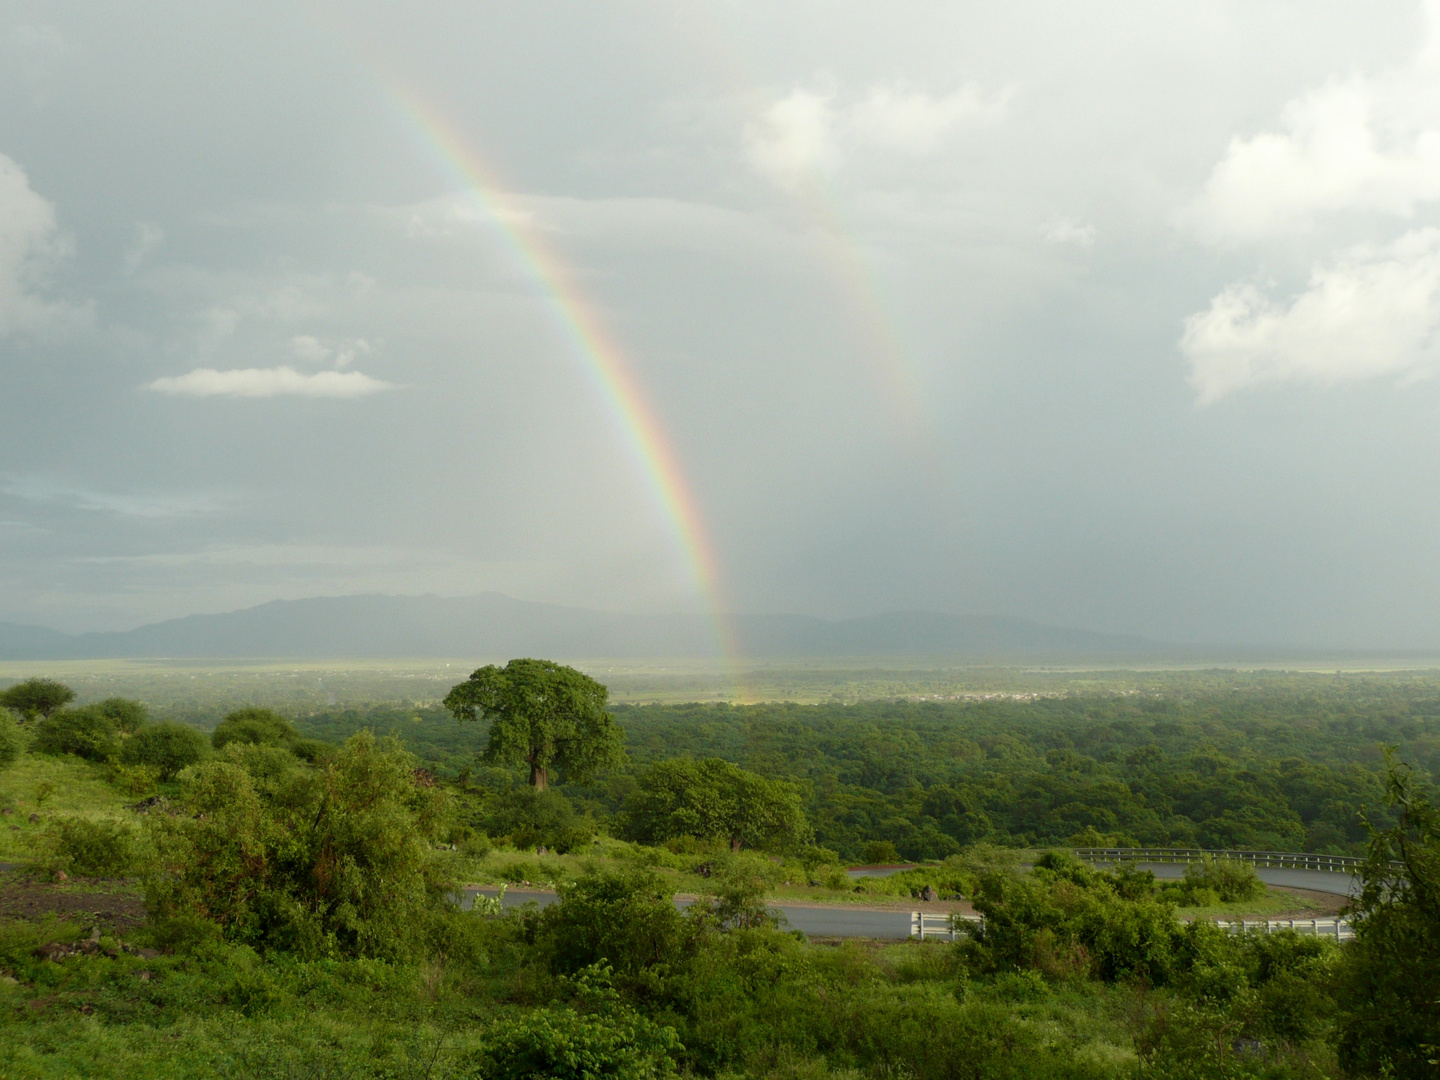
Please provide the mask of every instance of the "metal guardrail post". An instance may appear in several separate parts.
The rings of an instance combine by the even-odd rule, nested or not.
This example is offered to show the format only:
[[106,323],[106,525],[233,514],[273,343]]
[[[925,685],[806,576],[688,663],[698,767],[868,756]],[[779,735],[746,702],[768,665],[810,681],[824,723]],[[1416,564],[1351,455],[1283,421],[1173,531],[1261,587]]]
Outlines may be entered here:
[[1208,855],[1213,858],[1234,860],[1266,867],[1302,869],[1354,874],[1364,863],[1365,859],[1355,856],[1339,856],[1297,852],[1249,851],[1222,849],[1125,848],[1078,848],[1073,851],[1081,859],[1094,862],[1150,862],[1167,863],[1196,861]]

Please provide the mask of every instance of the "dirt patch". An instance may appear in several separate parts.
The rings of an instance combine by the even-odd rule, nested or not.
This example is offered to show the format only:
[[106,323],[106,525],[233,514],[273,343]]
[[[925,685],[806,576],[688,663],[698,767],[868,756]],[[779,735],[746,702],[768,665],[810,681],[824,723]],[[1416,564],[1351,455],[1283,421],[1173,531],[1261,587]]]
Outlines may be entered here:
[[118,935],[144,923],[146,915],[142,898],[129,882],[103,879],[78,879],[64,884],[7,875],[0,882],[0,919],[38,920],[48,915],[77,920],[88,925],[100,925]]

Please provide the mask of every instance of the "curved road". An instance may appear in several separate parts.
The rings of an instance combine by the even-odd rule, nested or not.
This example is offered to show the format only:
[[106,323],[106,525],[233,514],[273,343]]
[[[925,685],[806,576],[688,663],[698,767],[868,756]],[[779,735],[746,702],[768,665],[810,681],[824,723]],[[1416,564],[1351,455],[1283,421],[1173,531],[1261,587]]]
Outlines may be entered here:
[[[1357,879],[1348,874],[1326,871],[1256,866],[1257,877],[1267,884],[1282,887],[1297,888],[1350,897],[1356,895],[1358,888]],[[1135,862],[1128,865],[1152,871],[1156,878],[1171,880],[1182,878],[1187,864],[1170,862]],[[850,868],[846,872],[850,878],[885,877],[907,870],[917,868],[917,864],[892,866],[871,866]],[[1112,867],[1111,863],[1096,863],[1097,866]]]
[[[1349,874],[1325,871],[1256,866],[1255,870],[1258,877],[1268,885],[1309,890],[1350,897],[1358,891],[1358,880]],[[1152,871],[1158,879],[1177,879],[1182,878],[1187,865],[1180,863],[1146,863],[1139,862],[1127,864]]]
[[[904,939],[910,936],[911,918],[909,910],[884,910],[849,908],[844,906],[822,907],[771,905],[771,910],[782,914],[786,920],[786,929],[799,929],[809,936],[834,937],[858,937],[880,939]],[[555,903],[557,898],[553,892],[519,889],[507,889],[503,902],[506,909],[518,908],[532,902],[543,908]],[[463,892],[462,907],[469,909],[477,893],[493,897],[498,890],[466,888]],[[676,906],[682,909],[688,907],[694,901],[677,899]]]
[[[858,937],[887,940],[909,938],[912,918],[908,910],[881,910],[839,905],[824,907],[789,905],[771,905],[771,909],[783,915],[788,928],[801,930],[810,937]],[[1347,896],[1353,895],[1356,881],[1347,874],[1294,869],[1256,867],[1257,873],[1267,884]],[[503,904],[508,909],[517,908],[533,902],[544,908],[556,901],[555,893],[538,890],[508,889]],[[1176,879],[1183,875],[1185,865],[1173,863],[1140,863],[1134,865],[1153,871],[1159,879]],[[462,907],[471,907],[476,892],[493,897],[498,890],[469,888],[463,891]],[[678,900],[676,906],[683,909],[694,901]]]

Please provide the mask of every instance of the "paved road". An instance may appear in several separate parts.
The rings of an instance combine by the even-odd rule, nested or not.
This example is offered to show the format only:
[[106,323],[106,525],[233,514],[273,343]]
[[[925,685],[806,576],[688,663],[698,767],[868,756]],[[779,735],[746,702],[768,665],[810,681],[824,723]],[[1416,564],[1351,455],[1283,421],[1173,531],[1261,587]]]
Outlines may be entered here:
[[[1257,874],[1264,883],[1283,887],[1298,888],[1351,897],[1358,891],[1358,883],[1351,875],[1326,871],[1280,868],[1256,867]],[[1131,863],[1127,865],[1151,870],[1158,879],[1177,879],[1183,877],[1186,863]],[[894,874],[912,867],[858,867],[846,871],[851,878],[882,877]]]
[[[861,937],[877,939],[905,939],[910,935],[910,911],[883,911],[837,907],[826,908],[783,905],[773,905],[771,909],[785,915],[787,928],[800,930],[810,936],[837,937]],[[508,910],[533,902],[544,908],[557,901],[554,893],[531,890],[512,889],[505,892],[504,905]],[[470,907],[477,892],[490,896],[497,894],[495,889],[465,889],[461,907]],[[676,906],[683,909],[694,901],[678,900]]]
[[[771,909],[784,915],[788,927],[816,937],[860,937],[885,940],[908,938],[910,931],[910,914],[908,910],[876,910],[842,906],[820,907],[773,905]],[[1268,884],[1347,896],[1352,895],[1356,885],[1356,880],[1347,874],[1308,870],[1256,867],[1257,874]],[[506,892],[504,902],[506,909],[519,907],[532,902],[544,907],[557,901],[554,893],[534,890],[512,889]],[[1159,879],[1175,879],[1183,876],[1185,865],[1173,863],[1139,863],[1134,865],[1153,871]],[[493,896],[497,889],[466,889],[461,905],[468,908],[477,892]],[[679,900],[676,907],[686,908],[693,901]]]
[[[1256,873],[1264,883],[1283,887],[1298,888],[1344,896],[1354,895],[1358,890],[1358,880],[1348,874],[1324,871],[1266,867],[1256,867]],[[1153,871],[1157,878],[1176,879],[1182,878],[1187,864],[1173,863],[1131,863],[1130,865]]]

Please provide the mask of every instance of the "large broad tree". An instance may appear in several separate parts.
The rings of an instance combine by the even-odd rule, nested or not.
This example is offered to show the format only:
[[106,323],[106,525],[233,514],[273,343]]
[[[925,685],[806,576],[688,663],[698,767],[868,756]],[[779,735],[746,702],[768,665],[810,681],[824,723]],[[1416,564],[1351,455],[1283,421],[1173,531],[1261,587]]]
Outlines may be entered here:
[[56,710],[75,700],[75,692],[67,686],[53,680],[41,678],[32,678],[16,684],[0,692],[0,705],[14,710],[27,720],[32,720],[38,717],[47,718]]
[[792,848],[808,844],[814,836],[802,808],[799,792],[791,784],[753,774],[719,758],[697,760],[682,758],[657,763],[642,776],[626,806],[626,829],[632,838],[650,843],[686,835],[701,839],[722,839],[735,851],[743,847]]
[[477,670],[464,682],[454,686],[444,700],[445,707],[461,721],[490,720],[489,742],[483,758],[491,763],[526,763],[530,770],[530,784],[541,792],[547,788],[552,771],[558,771],[565,780],[582,780],[623,760],[623,732],[606,709],[608,688],[578,670],[546,659],[513,659],[503,669],[492,664]]

